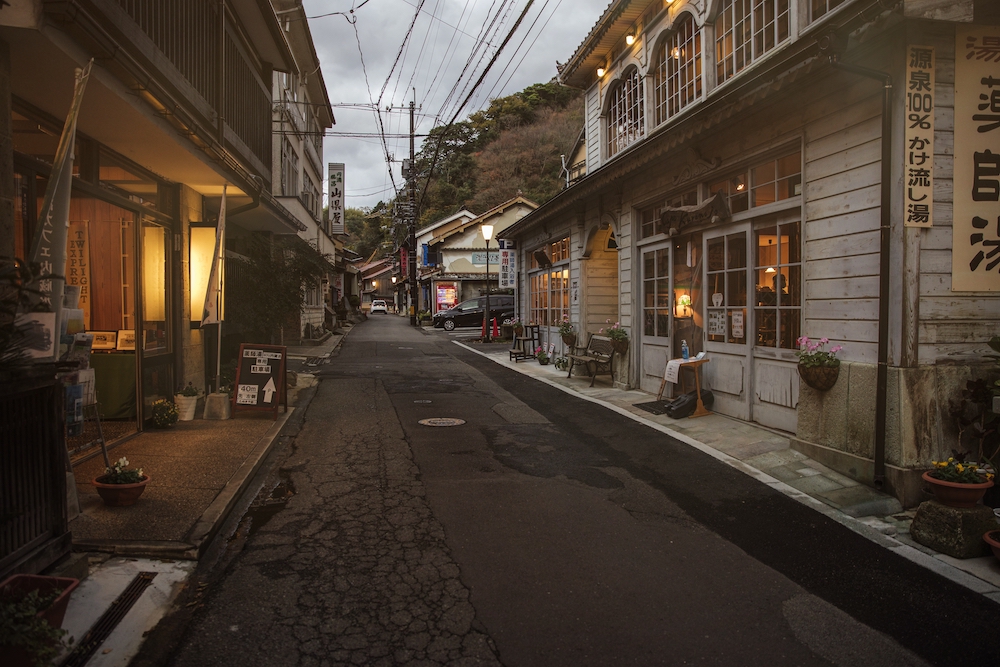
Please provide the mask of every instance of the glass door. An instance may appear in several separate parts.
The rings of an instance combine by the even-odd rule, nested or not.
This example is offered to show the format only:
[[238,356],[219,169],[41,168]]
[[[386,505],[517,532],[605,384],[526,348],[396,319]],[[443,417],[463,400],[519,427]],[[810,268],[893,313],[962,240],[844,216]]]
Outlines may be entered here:
[[697,233],[684,236],[673,241],[673,261],[672,270],[673,286],[672,293],[673,321],[671,346],[673,358],[680,358],[682,354],[682,344],[686,341],[691,358],[704,350],[704,318],[702,258],[702,233]]

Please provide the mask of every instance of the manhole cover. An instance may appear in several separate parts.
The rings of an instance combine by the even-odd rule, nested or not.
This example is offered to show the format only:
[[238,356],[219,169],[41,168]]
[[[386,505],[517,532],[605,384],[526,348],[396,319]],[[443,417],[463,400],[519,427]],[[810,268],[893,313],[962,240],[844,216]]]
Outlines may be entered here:
[[418,423],[422,425],[436,427],[444,427],[457,426],[466,423],[465,420],[454,418],[429,418],[418,421]]
[[419,399],[414,401],[415,404],[428,404],[432,403],[432,401],[427,399]]

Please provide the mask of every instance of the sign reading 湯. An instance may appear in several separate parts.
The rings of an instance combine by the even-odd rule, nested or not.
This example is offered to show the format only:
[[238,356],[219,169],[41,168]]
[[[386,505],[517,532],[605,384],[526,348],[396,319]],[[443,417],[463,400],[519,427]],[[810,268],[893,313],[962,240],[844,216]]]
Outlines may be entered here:
[[954,182],[952,270],[952,291],[1000,291],[1000,26],[970,25],[956,28],[954,127]]
[[906,164],[905,187],[905,227],[933,227],[933,177],[934,147],[934,51],[932,47],[910,45],[907,52],[905,127],[905,156]]
[[328,170],[328,204],[330,228],[330,234],[345,234],[344,205],[345,164],[341,163],[329,163]]
[[280,346],[249,344],[241,344],[236,374],[233,410],[235,414],[238,409],[265,410],[273,410],[275,420],[277,416],[278,404],[283,402],[286,412],[287,408],[285,374],[286,347]]

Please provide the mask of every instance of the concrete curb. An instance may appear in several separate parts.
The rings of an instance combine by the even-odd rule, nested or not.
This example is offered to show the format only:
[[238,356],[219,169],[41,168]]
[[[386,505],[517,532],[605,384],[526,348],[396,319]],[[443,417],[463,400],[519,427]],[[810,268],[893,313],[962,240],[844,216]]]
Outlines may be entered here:
[[[694,439],[611,403],[578,392],[564,385],[528,372],[515,365],[499,364],[573,396],[604,407],[684,443],[736,469],[783,494],[830,518],[865,538],[972,591],[1000,604],[1000,588],[978,578],[933,556],[882,533],[854,517],[850,516],[740,460]],[[451,342],[482,357],[495,361],[491,355],[458,341]]]

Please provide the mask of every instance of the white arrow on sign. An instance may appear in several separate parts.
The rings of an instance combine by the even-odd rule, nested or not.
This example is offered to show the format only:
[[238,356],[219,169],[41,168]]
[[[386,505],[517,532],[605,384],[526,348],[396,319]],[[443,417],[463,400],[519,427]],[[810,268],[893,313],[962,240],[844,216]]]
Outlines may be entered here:
[[271,377],[262,389],[264,393],[264,403],[270,403],[273,395],[276,390],[273,376]]

